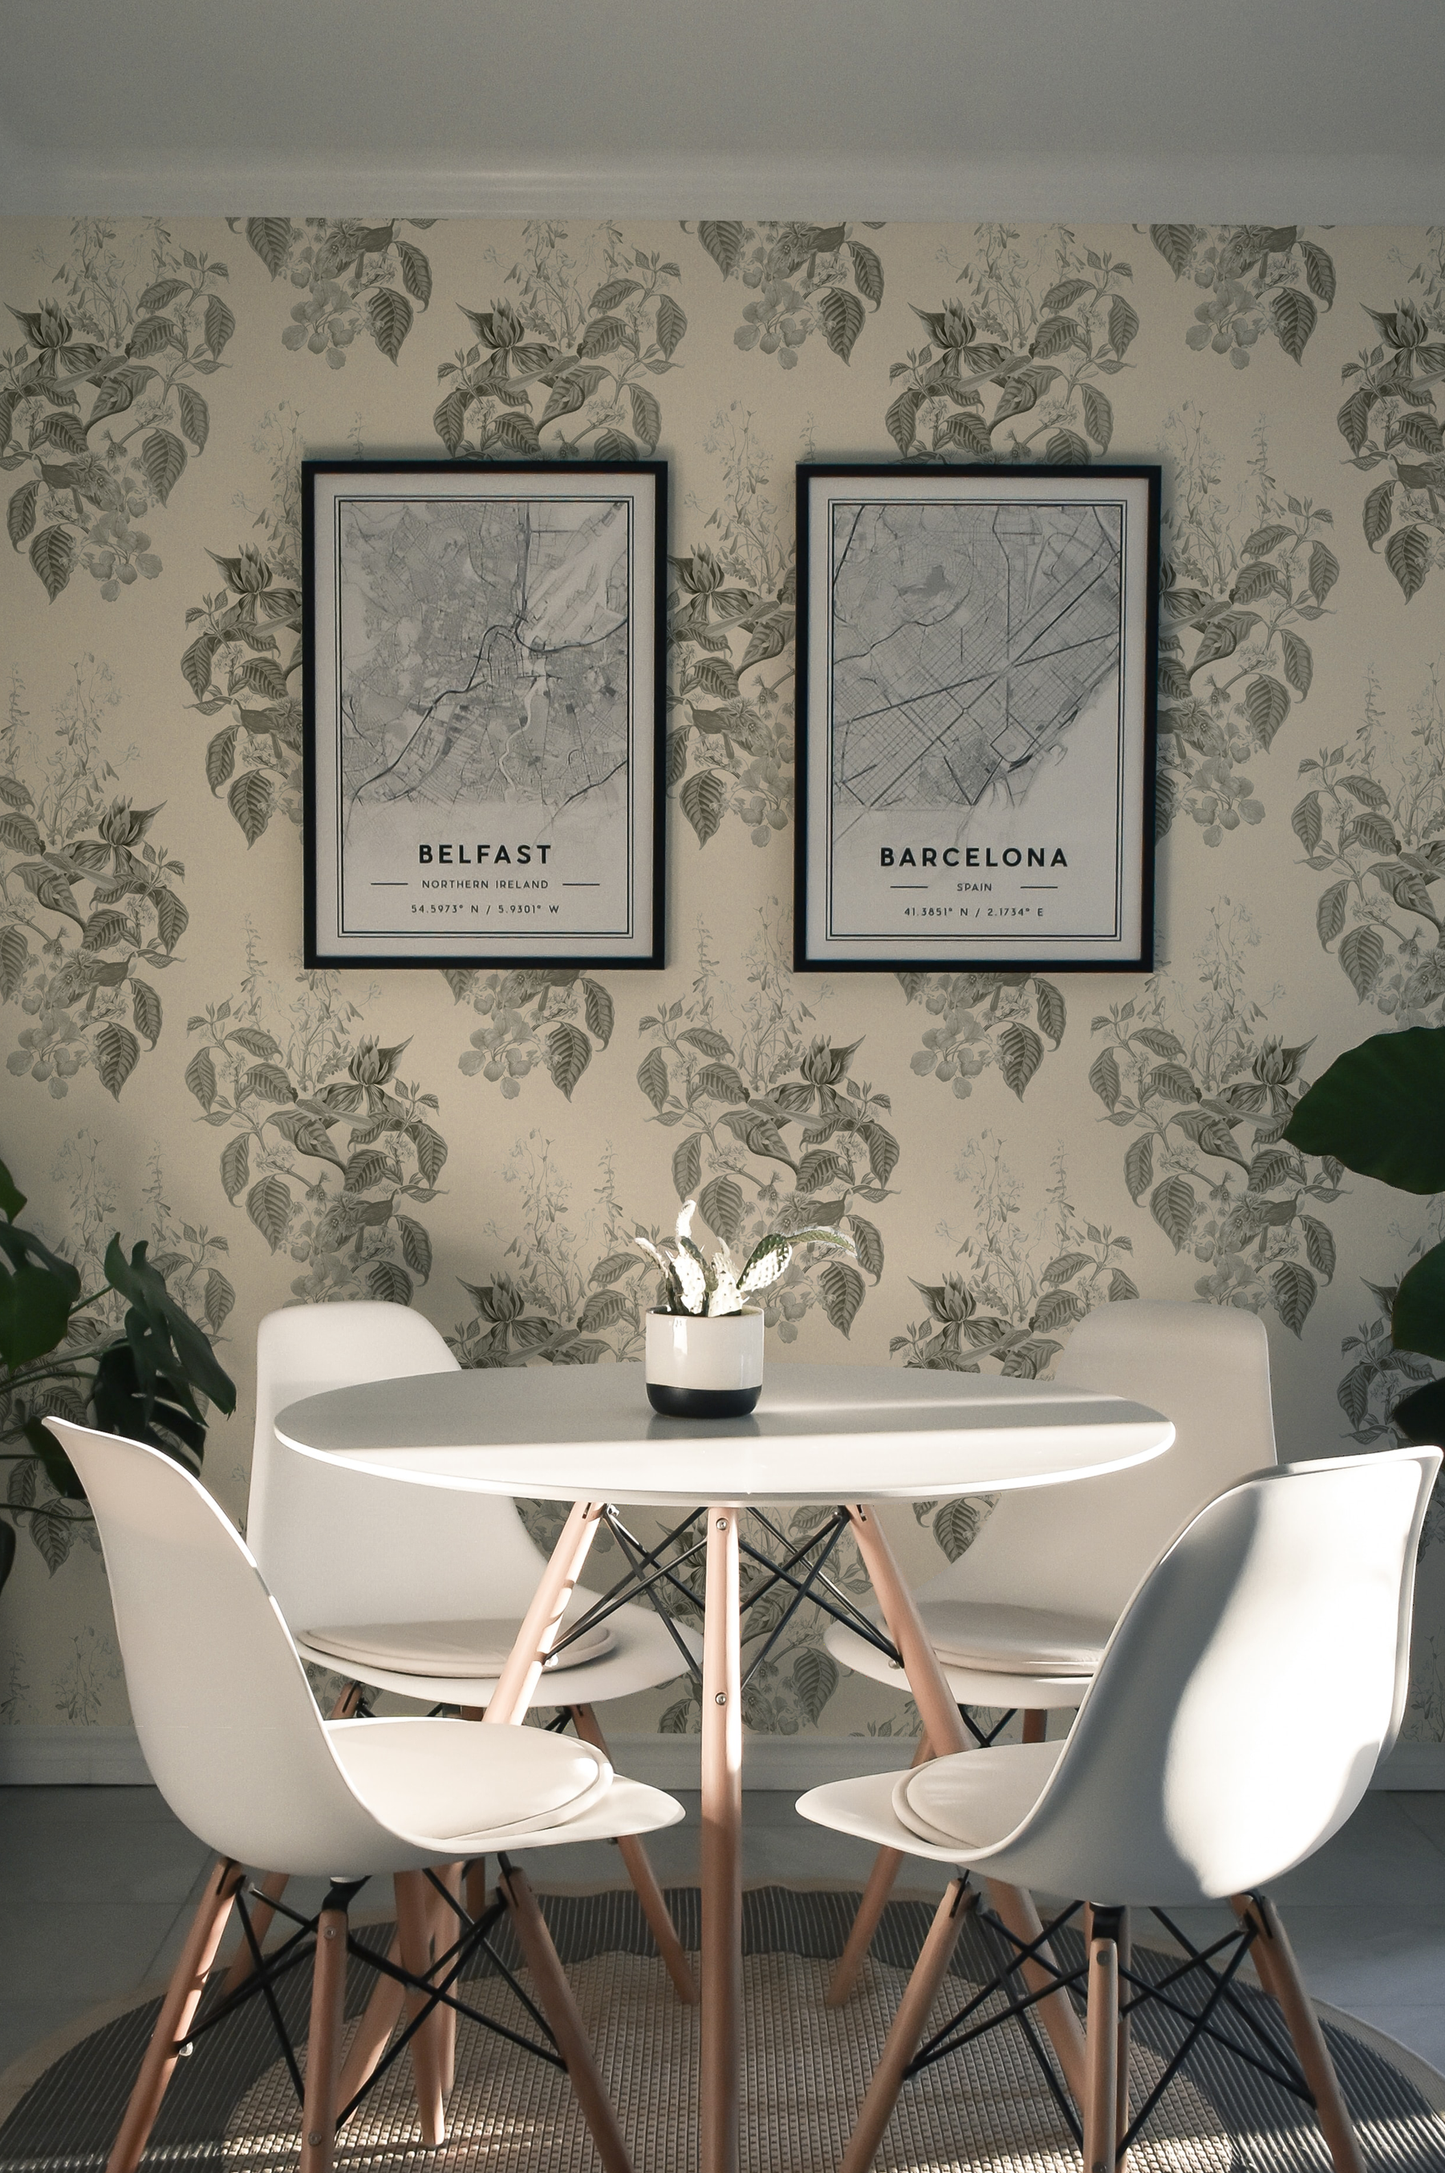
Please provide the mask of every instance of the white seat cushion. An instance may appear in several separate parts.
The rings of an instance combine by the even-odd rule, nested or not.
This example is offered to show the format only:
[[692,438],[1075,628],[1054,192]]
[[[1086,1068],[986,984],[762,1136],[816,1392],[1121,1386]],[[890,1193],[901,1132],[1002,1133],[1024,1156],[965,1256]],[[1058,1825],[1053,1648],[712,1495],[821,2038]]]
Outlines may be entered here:
[[[491,1681],[500,1675],[521,1625],[519,1620],[476,1619],[470,1620],[367,1624],[304,1630],[299,1641],[343,1665],[382,1669],[395,1674]],[[614,1641],[611,1625],[605,1622],[593,1626],[545,1664],[546,1669],[578,1667],[611,1651]]]
[[934,1846],[960,1845],[972,1851],[992,1846],[1014,1831],[1037,1801],[1065,1745],[1061,1742],[1002,1746],[950,1755],[901,1774],[893,1790],[893,1808],[901,1823]]
[[351,1784],[376,1817],[397,1834],[452,1840],[469,1834],[555,1826],[581,1814],[612,1786],[611,1763],[589,1744],[536,1728],[409,1717],[327,1723],[328,1737]]
[[994,1673],[1091,1676],[1096,1670],[1114,1626],[1111,1620],[1086,1615],[992,1602],[939,1599],[920,1602],[919,1613],[942,1665],[977,1669]]

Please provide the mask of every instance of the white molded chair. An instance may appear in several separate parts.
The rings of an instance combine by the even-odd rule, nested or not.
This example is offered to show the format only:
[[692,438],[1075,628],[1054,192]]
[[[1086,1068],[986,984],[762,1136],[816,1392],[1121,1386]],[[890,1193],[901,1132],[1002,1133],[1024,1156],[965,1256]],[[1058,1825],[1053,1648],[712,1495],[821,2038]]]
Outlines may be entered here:
[[[369,1875],[394,1874],[402,1970],[414,2010],[412,2048],[424,2140],[439,2143],[444,2131],[439,2033],[423,2026],[429,2011],[457,2011],[449,1989],[460,1974],[464,1939],[434,1961],[436,1905],[422,1876],[430,1866],[494,1852],[502,1856],[501,1890],[529,1962],[557,2049],[564,2057],[606,2166],[626,2168],[628,2154],[600,2084],[565,1978],[525,1877],[503,1852],[643,1832],[677,1822],[683,1808],[662,1792],[619,1778],[593,1746],[529,1727],[478,1727],[447,1719],[322,1720],[292,1638],[248,1548],[202,1487],[161,1452],[53,1418],[47,1421],[84,1483],[102,1541],[133,1717],[149,1769],[168,1806],[220,1857],[171,1984],[110,2162],[109,2173],[130,2173],[140,2158],[176,2058],[187,2043],[208,1972],[248,1864],[284,1865],[291,1873],[327,1875],[333,1883],[318,1918],[301,2160],[304,2173],[323,2173],[332,2160],[337,2115],[349,1900]],[[271,1972],[260,1958],[245,1998],[266,1987]]]
[[[1276,1462],[1266,1332],[1253,1313],[1193,1303],[1131,1301],[1099,1307],[1076,1327],[1055,1371],[1058,1385],[1130,1398],[1163,1413],[1175,1424],[1176,1440],[1167,1454],[1124,1472],[1001,1496],[967,1552],[918,1590],[919,1611],[958,1706],[1002,1708],[995,1735],[1017,1709],[1024,1709],[1024,1741],[1043,1740],[1048,1709],[1078,1707],[1124,1604],[1146,1569],[1192,1515],[1230,1483]],[[897,1857],[880,1860],[830,1989],[829,2004],[840,2004],[852,1989],[899,1866]],[[904,1681],[900,1663],[853,1629],[834,1621],[825,1632],[825,1646],[840,1663],[896,1688]],[[983,1743],[991,1740],[964,1710],[965,1721]]]
[[[304,1658],[355,1683],[461,1709],[476,1718],[487,1706],[546,1561],[506,1497],[399,1486],[389,1479],[299,1455],[277,1440],[273,1420],[285,1405],[335,1387],[458,1370],[456,1359],[435,1327],[413,1310],[383,1302],[351,1301],[278,1310],[264,1317],[258,1330],[256,1423],[247,1520],[247,1540]],[[567,1652],[544,1674],[541,1698],[569,1715],[577,1732],[607,1755],[594,1705],[672,1681],[702,1649],[698,1634],[686,1625],[668,1626],[651,1606],[630,1602],[571,1650],[596,1655],[569,1665]],[[624,1835],[620,1852],[677,1991],[689,2003],[696,1997],[690,1970],[642,1844]],[[597,1597],[579,1588],[560,1635]]]
[[[1263,1985],[1279,2002],[1338,2173],[1364,2172],[1322,2036],[1275,1914],[1259,1889],[1311,1855],[1347,1821],[1398,1733],[1406,1703],[1416,1549],[1441,1452],[1415,1448],[1266,1470],[1234,1486],[1203,1508],[1165,1550],[1120,1617],[1066,1740],[969,1751],[908,1770],[820,1787],[798,1801],[803,1817],[887,1847],[958,1867],[903,2001],[844,2163],[844,2173],[870,2165],[968,1910],[977,1905],[969,1872],[1090,1903],[1086,1964],[1089,2086],[1083,2124],[1086,2168],[1109,2167],[1131,2139],[1117,2055],[1121,1972],[1136,2006],[1149,1996],[1145,1980],[1130,1971],[1124,1911],[1231,1899]],[[930,2046],[947,2048],[950,2026]]]
[[[1117,1619],[1143,1572],[1195,1511],[1235,1480],[1276,1461],[1266,1331],[1253,1313],[1201,1304],[1131,1301],[1099,1307],[1076,1327],[1055,1371],[1057,1385],[1128,1397],[1163,1413],[1176,1425],[1175,1443],[1166,1454],[1129,1470],[1062,1486],[1014,1491],[1001,1496],[967,1551],[917,1591],[919,1608],[958,1704],[1032,1711],[1078,1706]],[[896,1687],[900,1668],[856,1632],[833,1622],[824,1641],[837,1660]]]

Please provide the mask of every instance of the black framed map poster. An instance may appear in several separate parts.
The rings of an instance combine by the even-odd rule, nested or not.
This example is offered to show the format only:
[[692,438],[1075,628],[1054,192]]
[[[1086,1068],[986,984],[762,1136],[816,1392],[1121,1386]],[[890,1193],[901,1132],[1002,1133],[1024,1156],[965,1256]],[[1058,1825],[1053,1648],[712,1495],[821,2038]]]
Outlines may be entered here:
[[1147,970],[1153,966],[1153,818],[1160,470],[1156,467],[813,465],[798,468],[800,634],[795,964],[798,969]]
[[663,963],[664,671],[662,611],[666,533],[666,464],[311,461],[304,464],[306,965],[655,967]]

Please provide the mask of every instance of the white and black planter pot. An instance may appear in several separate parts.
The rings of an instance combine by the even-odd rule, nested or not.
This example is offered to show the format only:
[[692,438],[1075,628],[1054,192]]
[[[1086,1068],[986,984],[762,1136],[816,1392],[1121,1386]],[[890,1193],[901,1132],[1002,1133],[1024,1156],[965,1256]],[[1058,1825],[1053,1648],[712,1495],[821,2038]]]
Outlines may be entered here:
[[764,1316],[759,1308],[746,1308],[740,1312],[713,1317],[678,1315],[651,1309],[646,1318],[645,1378],[649,1400],[656,1412],[672,1418],[723,1419],[749,1415],[759,1400],[763,1376]]

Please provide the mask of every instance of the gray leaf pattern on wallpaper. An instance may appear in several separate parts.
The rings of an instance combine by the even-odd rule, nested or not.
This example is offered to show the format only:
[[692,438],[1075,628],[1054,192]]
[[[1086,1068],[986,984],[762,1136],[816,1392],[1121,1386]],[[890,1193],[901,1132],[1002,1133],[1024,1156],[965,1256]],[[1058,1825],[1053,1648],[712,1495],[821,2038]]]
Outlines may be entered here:
[[1162,975],[1150,978],[1141,997],[1114,1004],[1092,1022],[1097,1048],[1088,1081],[1106,1109],[1106,1122],[1131,1135],[1123,1157],[1124,1183],[1179,1254],[1188,1249],[1205,1270],[1193,1286],[1198,1297],[1255,1311],[1271,1310],[1298,1337],[1324,1283],[1333,1279],[1337,1262],[1336,1238],[1318,1211],[1340,1198],[1340,1164],[1303,1155],[1281,1140],[1291,1112],[1309,1082],[1302,1069],[1312,1038],[1287,1047],[1246,991],[1245,950],[1260,939],[1243,910],[1216,913],[1214,938],[1199,962],[1199,995],[1190,1001]]
[[[633,1238],[665,1231],[685,1197],[728,1242],[821,1221],[851,1234],[857,1258],[784,1277],[766,1311],[775,1352],[1020,1375],[1046,1371],[1090,1308],[1156,1294],[1249,1307],[1268,1320],[1284,1378],[1298,1338],[1325,1445],[1389,1440],[1389,1409],[1424,1363],[1389,1347],[1391,1287],[1435,1232],[1396,1228],[1335,1165],[1294,1155],[1279,1134],[1321,1056],[1370,1030],[1445,1019],[1445,727],[1438,634],[1406,606],[1445,551],[1438,478],[1445,230],[1363,246],[1292,228],[871,227],[774,221],[453,223],[269,218],[178,229],[157,221],[51,223],[5,274],[21,337],[0,370],[15,572],[27,596],[0,755],[0,984],[17,1143],[53,1181],[48,1234],[87,1257],[119,1222],[147,1232],[174,1289],[243,1375],[257,1315],[275,1303],[357,1296],[424,1305],[468,1367],[635,1361],[657,1280]],[[299,456],[319,442],[423,447],[439,438],[453,456],[666,457],[675,463],[667,700],[674,908],[671,965],[656,977],[479,967],[400,977],[303,973],[287,901],[299,846]],[[1168,967],[1126,984],[1021,974],[794,977],[783,869],[792,827],[796,581],[788,470],[815,447],[879,458],[1085,462],[1129,452],[1167,464],[1160,787]],[[122,1717],[91,1547],[34,1471],[42,1550],[27,1549],[0,1655],[0,1723]],[[912,1705],[837,1669],[804,1606],[749,1690],[752,1725],[916,1734]],[[1440,1512],[1430,1522],[1410,1732],[1445,1738]],[[1366,309],[1371,343],[1348,370],[1338,428],[1364,481],[1342,510],[1324,314]],[[1237,372],[1264,347],[1260,388],[1309,386],[1315,457],[1282,408],[1242,422]],[[956,1560],[989,1511],[987,1502],[917,1503],[919,1545]],[[185,493],[192,560],[174,599],[153,589],[171,491]],[[208,446],[214,376],[234,363],[232,310],[263,331]],[[125,592],[160,661],[143,689],[108,604]],[[231,1507],[244,1500],[244,1441],[217,1431],[207,1471]],[[95,578],[65,595],[76,661],[55,664],[48,601],[83,564]],[[699,1714],[679,1685],[649,1703],[645,1724],[690,1732]],[[464,343],[432,389],[437,321],[457,304]],[[562,1505],[531,1501],[522,1513],[543,1545],[560,1529]],[[116,1130],[139,1121],[156,1147],[117,1161]],[[439,1079],[465,1076],[466,1145]],[[254,925],[216,903],[242,883]]]
[[[813,1278],[797,1263],[770,1290],[764,1318],[789,1343],[812,1306],[846,1337],[869,1288],[885,1269],[883,1236],[858,1203],[875,1208],[890,1196],[899,1143],[882,1118],[891,1115],[891,1099],[852,1076],[858,1045],[838,1046],[805,1031],[813,1016],[805,1005],[789,1004],[789,982],[774,936],[763,930],[748,957],[749,995],[736,1007],[703,932],[693,995],[639,1020],[639,1035],[647,1046],[636,1075],[655,1124],[680,1135],[669,1150],[672,1185],[679,1199],[696,1195],[707,1225],[728,1244],[747,1246],[768,1228],[847,1227],[860,1265],[834,1261]],[[463,1282],[476,1312],[454,1331],[453,1346],[468,1364],[589,1363],[641,1353],[643,1315],[656,1296],[656,1275],[632,1244],[637,1231],[656,1238],[672,1212],[652,1198],[645,1218],[625,1215],[610,1176],[604,1182],[597,1258],[566,1240],[571,1198],[545,1143],[536,1136],[509,1175],[522,1186],[529,1240],[509,1248],[519,1265],[486,1284]],[[554,1035],[570,1030],[565,1011],[606,991],[584,975],[452,975],[459,999],[490,1007],[493,1020],[462,1059],[464,1070],[491,1069],[514,1099],[527,1072],[546,1062]],[[507,1005],[530,995],[532,1017]]]
[[[1074,1203],[1062,1153],[1056,1154],[1046,1196],[1038,1207],[1007,1159],[996,1133],[986,1130],[965,1145],[952,1175],[967,1205],[965,1233],[952,1252],[964,1269],[946,1268],[937,1284],[910,1278],[927,1305],[927,1315],[890,1340],[890,1353],[910,1367],[1033,1378],[1047,1370],[1063,1347],[1059,1331],[1066,1331],[1097,1305],[1137,1299],[1139,1290],[1125,1263],[1132,1265],[1133,1243],[1127,1235],[1090,1221]],[[974,1538],[993,1497],[914,1504],[918,1521],[931,1520],[932,1535],[948,1560],[957,1560]]]
[[735,279],[756,298],[745,305],[733,342],[740,350],[774,357],[783,370],[797,367],[798,350],[820,329],[828,348],[847,364],[870,313],[882,309],[885,275],[877,247],[862,240],[863,233],[881,231],[878,225],[841,223],[824,226],[808,222],[700,220],[695,235],[726,280]]
[[962,1101],[972,1094],[974,1080],[993,1065],[1020,1101],[1045,1058],[1046,1044],[1057,1050],[1062,1044],[1067,1022],[1066,1000],[1057,985],[1039,976],[1018,973],[932,972],[900,971],[896,977],[909,1004],[919,1004],[937,1023],[921,1030],[921,1046],[909,1060],[913,1073],[951,1085],[953,1095]]
[[544,1069],[568,1101],[596,1053],[611,1041],[615,1020],[614,1000],[605,985],[593,976],[573,969],[526,969],[491,973],[459,968],[441,970],[457,1004],[468,1004],[485,1023],[470,1033],[470,1045],[457,1060],[462,1074],[499,1084],[504,1099],[517,1099],[521,1081],[536,1069]]
[[72,1636],[70,1655],[54,1682],[54,1709],[73,1725],[95,1725],[100,1717],[106,1686],[122,1679],[122,1662],[114,1638],[89,1625]]
[[91,658],[76,668],[71,691],[43,729],[27,710],[17,676],[0,740],[0,1003],[15,1004],[25,1021],[6,1060],[8,1073],[46,1084],[52,1097],[62,1100],[81,1068],[92,1068],[105,1088],[117,1098],[143,1058],[159,1042],[165,1013],[156,981],[174,964],[190,915],[179,894],[186,866],[149,834],[164,807],[139,808],[112,789],[121,779],[104,752],[107,712],[120,700],[107,668]]
[[[341,369],[359,332],[367,335],[384,357],[395,364],[415,318],[414,303],[425,311],[432,295],[432,268],[420,245],[397,230],[408,225],[415,233],[430,228],[436,221],[392,218],[376,220],[309,218],[297,222],[276,215],[244,220],[245,238],[276,281],[284,277],[302,296],[291,305],[291,320],[280,335],[283,347],[324,357],[329,368]],[[234,232],[243,222],[234,219],[227,222]]]
[[237,321],[219,286],[230,278],[227,265],[173,244],[168,226],[153,220],[123,236],[119,222],[80,219],[71,229],[71,245],[35,309],[7,305],[26,335],[20,346],[6,352],[0,375],[0,466],[26,476],[8,500],[7,525],[13,549],[28,543],[28,557],[51,602],[67,587],[78,560],[97,581],[107,602],[141,578],[155,579],[163,564],[146,531],[133,525],[164,508],[192,458],[204,453],[210,430],[210,410],[196,380],[216,373]]
[[877,1284],[885,1268],[883,1236],[858,1203],[875,1208],[893,1195],[889,1182],[900,1156],[900,1144],[884,1119],[892,1116],[892,1097],[854,1075],[863,1037],[843,1046],[803,1030],[814,1014],[797,1001],[776,943],[777,901],[748,957],[749,993],[729,1014],[705,931],[700,944],[699,972],[689,995],[638,1021],[646,1048],[636,1080],[653,1111],[647,1122],[679,1132],[670,1160],[678,1200],[696,1196],[703,1220],[728,1245],[746,1251],[771,1229],[784,1234],[813,1225],[849,1230],[859,1265],[833,1260],[814,1276],[798,1260],[768,1289],[764,1319],[784,1343],[796,1340],[799,1322],[816,1306],[845,1338],[867,1294],[866,1274]]
[[1196,410],[1186,406],[1173,437],[1173,502],[1167,520],[1162,565],[1157,829],[1162,836],[1179,814],[1189,814],[1210,847],[1244,825],[1257,826],[1266,812],[1252,773],[1312,687],[1315,653],[1301,629],[1320,620],[1341,573],[1330,511],[1277,487],[1261,446],[1248,502],[1231,510],[1221,495],[1222,462],[1205,438]]
[[432,1240],[416,1211],[433,1202],[449,1148],[433,1121],[438,1097],[397,1076],[407,1042],[388,1047],[360,1029],[366,1014],[344,994],[337,974],[307,973],[289,998],[270,983],[253,939],[243,992],[191,1018],[187,1027],[196,1044],[184,1080],[201,1109],[200,1121],[228,1135],[219,1155],[220,1184],[232,1205],[240,1205],[273,1254],[285,1249],[302,1270],[290,1283],[291,1295],[302,1302],[364,1297],[408,1304],[432,1270]]
[[1445,987],[1445,902],[1432,888],[1445,873],[1445,708],[1434,676],[1411,711],[1409,737],[1403,742],[1387,732],[1376,690],[1367,690],[1364,720],[1349,743],[1301,760],[1298,773],[1309,785],[1290,817],[1310,869],[1329,878],[1315,908],[1319,941],[1335,956],[1361,1004],[1367,1001],[1402,1027],[1441,1024]]
[[1207,298],[1198,302],[1184,341],[1189,348],[1228,356],[1235,369],[1248,367],[1252,350],[1263,334],[1275,338],[1283,352],[1299,364],[1322,311],[1333,308],[1337,283],[1335,264],[1327,249],[1296,226],[1242,225],[1206,228],[1185,223],[1150,226],[1149,237],[1179,281],[1188,276]]
[[301,594],[299,476],[302,440],[295,411],[285,410],[272,419],[276,453],[271,497],[252,521],[262,542],[241,541],[228,552],[206,552],[223,583],[185,611],[186,643],[178,669],[195,698],[192,709],[210,728],[205,750],[205,777],[213,797],[222,795],[248,846],[256,844],[278,807],[298,826],[301,820],[302,705],[300,695],[302,611]]
[[609,222],[577,237],[567,225],[542,221],[526,227],[527,255],[509,268],[502,285],[516,290],[484,311],[459,304],[476,338],[437,371],[447,389],[433,416],[433,426],[451,454],[525,454],[631,460],[654,455],[662,433],[662,409],[653,383],[679,367],[673,358],[687,330],[687,316],[675,296],[682,275],[677,263],[627,245],[619,228]]
[[1133,285],[1133,267],[1091,247],[1079,248],[1072,229],[1054,228],[1031,248],[1022,246],[1021,230],[994,223],[975,229],[977,254],[955,272],[956,293],[935,309],[911,305],[929,338],[890,367],[889,380],[898,386],[884,418],[888,433],[904,458],[970,460],[1043,458],[1057,464],[1084,464],[1107,453],[1114,434],[1114,407],[1100,380],[1121,373],[1141,321],[1124,288]]
[[1362,508],[1363,533],[1373,553],[1379,548],[1407,603],[1420,590],[1431,567],[1445,563],[1445,419],[1438,404],[1439,387],[1445,375],[1445,229],[1430,229],[1428,253],[1409,275],[1410,294],[1389,310],[1363,305],[1379,337],[1341,370],[1349,390],[1336,419],[1350,450],[1352,466],[1363,472],[1387,470],[1370,488]]
[[[983,1298],[956,1273],[945,1272],[941,1285],[914,1284],[927,1303],[928,1318],[908,1325],[905,1335],[891,1339],[890,1352],[907,1354],[908,1367],[976,1373],[982,1371],[984,1360],[997,1361],[1002,1375],[1035,1379],[1064,1346],[1046,1331],[1078,1321],[1090,1310],[1088,1298],[1097,1279],[1107,1277],[1105,1302],[1118,1302],[1139,1293],[1124,1269],[1114,1263],[1116,1255],[1130,1247],[1130,1241],[1088,1225],[1071,1250],[1060,1255],[1042,1272],[1044,1288],[1021,1320],[979,1310]],[[1079,1253],[1078,1241],[1088,1242],[1090,1251]]]
[[[464,1365],[495,1368],[537,1362],[576,1364],[641,1357],[645,1316],[657,1296],[657,1274],[631,1240],[640,1224],[622,1211],[611,1149],[604,1149],[597,1182],[590,1187],[592,1206],[578,1209],[574,1190],[549,1139],[534,1128],[509,1150],[502,1181],[515,1189],[509,1207],[517,1231],[500,1255],[513,1265],[494,1272],[488,1283],[461,1282],[474,1310],[447,1338]],[[501,1242],[495,1224],[485,1233],[494,1246]]]
[[34,1694],[28,1655],[22,1647],[17,1645],[12,1648],[6,1669],[3,1688],[0,1692],[0,1726],[19,1726],[39,1723],[43,1716]]
[[910,1278],[927,1305],[927,1316],[890,1341],[890,1352],[911,1367],[1033,1378],[1046,1371],[1064,1346],[1058,1336],[1099,1305],[1137,1299],[1140,1290],[1125,1263],[1132,1264],[1133,1244],[1129,1236],[1089,1220],[1074,1204],[1062,1154],[1057,1154],[1044,1202],[1036,1208],[993,1131],[986,1129],[964,1147],[953,1176],[968,1205],[966,1233],[953,1251],[965,1269],[946,1269],[936,1285]]
[[[1342,1353],[1354,1359],[1337,1386],[1338,1401],[1349,1423],[1350,1437],[1364,1447],[1383,1441],[1392,1444],[1395,1438],[1389,1420],[1390,1411],[1408,1392],[1437,1377],[1437,1368],[1417,1354],[1394,1350],[1390,1330],[1390,1318],[1397,1287],[1365,1284],[1375,1302],[1375,1310],[1341,1346]],[[1423,1544],[1435,1544],[1442,1536],[1439,1514],[1434,1512]],[[1423,1243],[1412,1249],[1412,1260],[1426,1249]]]
[[676,583],[668,598],[671,676],[668,694],[667,778],[701,847],[714,838],[728,813],[743,821],[755,846],[765,847],[791,824],[793,812],[794,647],[796,626],[796,549],[780,535],[777,507],[766,494],[770,473],[748,413],[736,403],[715,417],[702,449],[721,460],[727,495],[702,525],[705,540],[670,561]]

